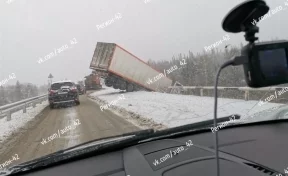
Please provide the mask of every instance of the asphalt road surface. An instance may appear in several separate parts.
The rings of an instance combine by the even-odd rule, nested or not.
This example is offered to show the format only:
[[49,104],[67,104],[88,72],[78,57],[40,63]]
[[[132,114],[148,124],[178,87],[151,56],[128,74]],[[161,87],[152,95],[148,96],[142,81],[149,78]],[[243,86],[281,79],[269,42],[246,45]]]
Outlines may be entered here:
[[[12,159],[12,157],[18,155],[19,160],[13,160],[11,164],[7,167],[34,159],[57,151],[63,149],[95,139],[105,137],[122,134],[124,133],[141,130],[129,122],[107,110],[102,112],[97,104],[84,95],[80,95],[80,100],[81,104],[79,106],[75,106],[53,109],[52,110],[48,107],[44,109],[39,117],[37,117],[37,122],[24,133],[22,134],[15,134],[18,138],[11,142],[10,146],[5,146],[4,150],[5,152],[0,154],[0,164]],[[42,142],[46,139],[47,144],[42,144]],[[71,126],[70,130],[65,127]],[[54,136],[50,138],[50,141],[48,141],[49,136]]]

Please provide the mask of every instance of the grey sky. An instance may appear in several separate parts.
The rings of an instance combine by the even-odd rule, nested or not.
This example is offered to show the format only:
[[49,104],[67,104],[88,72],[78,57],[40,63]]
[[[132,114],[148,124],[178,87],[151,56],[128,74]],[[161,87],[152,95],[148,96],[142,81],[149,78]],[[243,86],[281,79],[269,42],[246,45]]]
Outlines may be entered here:
[[[48,74],[52,73],[56,80],[67,78],[73,80],[81,79],[90,72],[89,66],[97,42],[112,42],[118,44],[142,59],[146,61],[150,58],[154,60],[169,60],[172,56],[181,53],[187,53],[190,49],[193,53],[204,51],[204,46],[208,46],[220,40],[226,34],[221,27],[222,20],[229,10],[243,1],[239,0],[203,1],[185,0],[178,1],[172,0],[152,0],[145,4],[143,0],[60,0],[51,0],[47,1],[39,0],[13,0],[9,5],[4,0],[0,1],[0,81],[13,72],[19,81],[40,84],[47,83]],[[259,36],[261,40],[268,40],[272,38],[288,39],[288,9],[275,14],[261,22]],[[66,44],[70,45],[70,39],[76,38],[78,43],[72,49],[66,50],[39,65],[37,59],[46,55]],[[237,45],[246,43],[242,34],[229,34],[230,40],[226,43]],[[109,20],[117,13],[122,13],[122,18],[102,29],[98,30],[96,26]],[[280,5],[284,6],[284,0],[270,0],[266,3],[273,9]],[[221,44],[218,49],[223,49],[226,44]],[[14,84],[16,80],[11,80],[7,84]]]

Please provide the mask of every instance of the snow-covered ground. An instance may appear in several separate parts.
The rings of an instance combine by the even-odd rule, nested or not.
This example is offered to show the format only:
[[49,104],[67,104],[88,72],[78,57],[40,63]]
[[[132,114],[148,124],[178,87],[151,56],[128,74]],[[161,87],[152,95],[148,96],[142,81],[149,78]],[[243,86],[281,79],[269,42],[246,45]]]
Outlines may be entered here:
[[[97,97],[107,102],[107,104],[115,100],[117,100],[120,94],[124,94],[125,98],[124,100],[119,100],[115,105],[138,114],[146,118],[154,120],[154,122],[163,124],[168,127],[174,127],[202,121],[204,120],[213,119],[214,97],[202,97],[190,95],[186,95],[168,94],[156,92],[149,92],[143,91],[126,93],[109,87],[103,86],[104,89],[90,94],[90,96]],[[252,118],[251,121],[266,120],[271,118],[283,104],[273,103],[268,103],[261,106],[257,105],[258,101],[253,100],[249,101],[223,98],[218,98],[218,118],[219,118],[233,114],[238,114],[242,117],[250,116],[258,112],[266,112]],[[274,107],[276,110],[263,111]]]
[[43,104],[37,104],[35,108],[31,107],[28,107],[26,113],[23,113],[23,110],[20,110],[16,112],[11,115],[11,120],[9,121],[5,120],[7,119],[7,116],[1,119],[0,120],[0,143],[5,140],[5,139],[11,135],[20,128],[23,127],[30,121],[46,107],[48,106],[48,101],[45,101],[41,103]]
[[[80,133],[79,128],[78,126],[74,124],[77,120],[79,121],[77,112],[75,108],[69,108],[68,110],[68,114],[65,114],[64,120],[65,119],[69,119],[64,121],[68,124],[66,124],[65,127],[67,126],[71,126],[75,128],[76,129],[70,130],[68,131],[68,135],[66,135],[66,139],[67,137],[69,140],[67,144],[66,143],[67,147],[65,148],[68,148],[76,145],[80,143],[79,140]],[[82,124],[81,123],[81,122],[78,123]]]
[[[115,105],[140,115],[157,123],[161,123],[168,127],[173,127],[202,121],[213,118],[214,97],[202,97],[190,95],[183,95],[169,94],[154,92],[147,92],[143,91],[127,93],[107,87],[103,86],[104,89],[96,92],[90,95],[105,100],[107,104],[115,100],[118,100]],[[248,101],[222,98],[218,98],[218,118],[233,114],[238,114],[242,116],[250,116],[258,112],[266,112],[252,118],[251,121],[266,120],[272,119],[271,118],[280,111],[276,109],[269,112],[263,110],[271,109],[273,107],[286,107],[282,104],[274,103],[268,103],[261,106],[257,105],[258,101]],[[4,141],[8,136],[12,135],[18,129],[24,126],[45,108],[48,104],[47,101],[41,104],[37,104],[36,108],[31,107],[27,108],[27,113],[25,113],[21,110],[12,114],[11,121],[6,121],[6,117],[1,119],[0,120],[0,143]],[[281,114],[285,119],[288,114],[288,109]],[[120,94],[124,95],[125,99],[119,99]]]

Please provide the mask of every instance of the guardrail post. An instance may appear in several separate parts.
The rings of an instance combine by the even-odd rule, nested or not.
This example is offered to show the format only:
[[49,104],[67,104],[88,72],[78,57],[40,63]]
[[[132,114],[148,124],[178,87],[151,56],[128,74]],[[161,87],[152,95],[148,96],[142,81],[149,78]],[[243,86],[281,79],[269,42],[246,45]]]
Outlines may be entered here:
[[245,94],[244,95],[245,101],[248,101],[249,99],[249,91],[247,90],[245,90]]
[[10,121],[11,119],[11,111],[8,111],[7,114],[7,121]]
[[200,96],[203,96],[203,88],[201,88],[200,91]]
[[24,104],[23,113],[26,113],[26,103]]
[[168,92],[171,94],[173,93],[172,89],[173,90],[172,88],[168,88]]

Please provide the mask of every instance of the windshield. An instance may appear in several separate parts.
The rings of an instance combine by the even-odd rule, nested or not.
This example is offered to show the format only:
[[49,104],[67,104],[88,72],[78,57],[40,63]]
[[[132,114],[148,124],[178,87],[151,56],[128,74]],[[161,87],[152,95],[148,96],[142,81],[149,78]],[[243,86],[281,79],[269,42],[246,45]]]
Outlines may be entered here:
[[51,89],[56,90],[60,89],[62,86],[69,86],[69,87],[73,86],[73,83],[69,82],[65,82],[61,83],[56,83],[52,84]]
[[[177,1],[143,0],[138,1],[130,0],[113,1],[109,0],[48,1],[4,0],[0,6],[0,155],[0,170],[18,164],[28,161],[93,140],[151,128],[161,130],[213,119],[215,74],[220,65],[235,55],[239,55],[243,46],[247,44],[243,37],[244,33],[234,34],[224,32],[221,27],[222,20],[229,10],[239,4],[241,0],[209,1],[199,1],[185,0]],[[247,123],[287,117],[288,84],[258,89],[247,88],[242,66],[229,67],[222,71],[219,79],[218,102],[218,118],[234,114],[240,115]],[[266,0],[271,10],[263,19],[254,19],[262,29],[257,34],[261,41],[269,41],[287,39],[287,11],[281,10],[287,7],[283,0]],[[269,52],[262,53],[264,59],[270,59]],[[212,128],[211,134],[217,130]],[[12,104],[8,109],[5,105]]]

